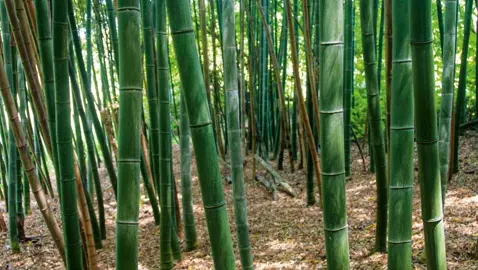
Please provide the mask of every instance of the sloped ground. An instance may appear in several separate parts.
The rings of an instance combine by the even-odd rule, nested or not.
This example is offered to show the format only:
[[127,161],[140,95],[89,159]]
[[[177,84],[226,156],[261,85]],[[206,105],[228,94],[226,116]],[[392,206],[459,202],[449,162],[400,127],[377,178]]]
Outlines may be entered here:
[[[305,207],[305,170],[287,174],[287,158],[283,161],[286,169],[280,173],[299,194],[295,199],[279,192],[276,200],[272,200],[269,192],[258,182],[251,179],[251,160],[247,158],[246,169],[246,187],[251,240],[256,269],[320,269],[326,267],[322,222],[322,212],[318,206]],[[445,209],[445,222],[448,269],[478,269],[478,132],[468,132],[465,136],[460,148],[460,156],[461,172],[455,176],[449,186]],[[353,153],[352,177],[347,183],[347,197],[351,269],[386,269],[386,254],[373,253],[375,228],[375,176],[363,171],[363,165],[357,149],[354,144]],[[25,227],[28,236],[39,236],[39,241],[34,244],[23,244],[21,254],[11,256],[8,245],[8,235],[4,233],[0,234],[0,269],[62,269],[61,260],[53,244],[36,205],[32,199],[32,214],[26,218]],[[183,260],[177,263],[175,269],[213,269],[196,170],[193,167],[193,181],[194,207],[199,247],[195,250],[183,254]],[[139,234],[140,269],[159,269],[159,230],[155,227],[152,212],[147,200],[142,200]],[[98,265],[100,269],[114,269],[114,248],[116,204],[111,189],[105,192],[108,236],[103,248],[97,252]],[[413,230],[413,264],[416,269],[427,269],[423,253],[424,242],[421,218],[419,185],[415,180]],[[224,184],[227,201],[233,241],[236,241],[233,219],[233,211],[230,185]],[[175,157],[174,172],[179,186],[179,160]],[[105,189],[109,187],[106,170],[101,169]],[[51,200],[55,214],[59,216],[58,200]],[[3,201],[0,205],[0,211],[6,220],[5,206]],[[174,147],[174,156],[179,157],[179,147]],[[227,176],[228,170],[222,168],[223,176]],[[266,175],[265,171],[259,170],[257,174]],[[236,259],[239,258],[236,248]]]

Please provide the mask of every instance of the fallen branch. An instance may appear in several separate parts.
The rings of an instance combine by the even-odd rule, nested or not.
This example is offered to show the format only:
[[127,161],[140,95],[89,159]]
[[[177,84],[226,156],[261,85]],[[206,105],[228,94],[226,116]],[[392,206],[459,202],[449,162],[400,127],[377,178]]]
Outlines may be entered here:
[[478,125],[478,119],[473,120],[471,121],[460,125],[460,129],[463,129],[467,128],[475,126],[473,125]]
[[273,200],[276,200],[277,195],[276,188],[275,184],[264,177],[259,175],[257,175],[255,179],[260,182],[263,186],[265,186],[271,194]]
[[260,165],[266,169],[274,178],[276,183],[280,188],[283,191],[287,194],[295,198],[296,194],[296,193],[294,189],[276,172],[270,165],[257,155],[253,157],[258,161]]
[[464,171],[465,174],[473,174],[478,171],[478,168],[474,168],[476,169],[472,169]]

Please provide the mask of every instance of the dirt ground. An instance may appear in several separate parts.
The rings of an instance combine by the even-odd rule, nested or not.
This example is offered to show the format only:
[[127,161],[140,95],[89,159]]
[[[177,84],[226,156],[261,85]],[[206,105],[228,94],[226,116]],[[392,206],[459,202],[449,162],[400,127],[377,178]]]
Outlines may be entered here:
[[[306,207],[305,180],[305,169],[292,173],[288,172],[286,157],[284,160],[285,170],[279,172],[298,193],[297,197],[293,198],[279,191],[276,200],[272,200],[271,194],[257,181],[252,179],[251,161],[248,157],[245,169],[251,244],[256,269],[321,269],[326,267],[322,220],[322,212],[318,206]],[[448,269],[478,269],[478,133],[469,131],[465,135],[460,148],[460,173],[454,176],[448,187],[445,209],[445,228]],[[387,254],[373,253],[375,229],[375,180],[373,175],[363,171],[363,165],[357,147],[353,145],[352,175],[347,184],[347,199],[351,269],[386,269]],[[25,228],[27,235],[38,237],[39,242],[22,244],[22,254],[10,255],[7,233],[0,233],[0,269],[63,269],[61,260],[32,197],[32,214],[26,217]],[[175,269],[209,269],[213,268],[196,170],[193,165],[192,173],[195,217],[198,237],[198,249],[183,253],[183,260],[176,263]],[[142,195],[139,229],[139,269],[159,269],[159,229],[155,226],[151,208],[147,201],[146,195]],[[103,249],[97,251],[98,269],[114,269],[115,261],[115,226],[116,204],[108,182],[106,169],[101,168],[101,174],[105,191],[105,207],[107,223],[107,238],[103,243]],[[426,269],[425,257],[423,253],[424,244],[423,227],[421,219],[419,186],[415,178],[413,225],[413,265],[415,269]],[[231,186],[224,182],[224,189],[227,199],[230,225],[234,243],[236,242],[231,195]],[[174,146],[174,171],[179,188],[179,146]],[[57,198],[50,201],[57,218],[60,212]],[[3,200],[0,204],[0,213],[7,219]],[[237,247],[235,243],[236,263],[240,269]],[[258,175],[267,175],[265,171],[259,167]],[[223,177],[227,176],[228,170],[222,167]]]

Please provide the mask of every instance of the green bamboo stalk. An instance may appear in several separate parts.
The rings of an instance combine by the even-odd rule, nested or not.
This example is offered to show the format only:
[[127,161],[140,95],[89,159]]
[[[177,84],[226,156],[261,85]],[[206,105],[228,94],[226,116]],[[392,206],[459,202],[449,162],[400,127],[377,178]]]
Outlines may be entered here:
[[[5,166],[5,164],[8,164],[8,127],[6,123],[7,116],[4,113],[4,109],[0,110],[0,134],[2,143],[0,151],[2,151],[4,154],[1,161],[0,161],[2,166]],[[7,200],[8,194],[8,188],[6,184],[7,180],[5,176],[2,180],[5,185],[3,190],[5,197],[5,204],[8,209],[8,198]],[[0,37],[0,45],[2,53],[0,53],[3,57],[3,44],[2,39],[3,35],[3,31],[2,30]],[[0,108],[4,108],[4,104],[3,99],[0,99]],[[0,11],[2,8],[1,5],[3,5],[1,1],[0,4]],[[3,23],[1,20],[0,23],[3,29]],[[5,171],[1,171],[6,174],[6,169],[5,167]],[[1,10],[0,12],[0,20],[2,15],[1,16]],[[8,23],[8,19],[7,18],[6,23]]]
[[[31,213],[30,204],[30,191],[28,181],[25,180],[26,176],[24,170],[21,166],[21,161],[19,156],[17,154],[17,160],[18,168],[21,168],[21,169],[18,175],[20,182],[17,183],[17,188],[22,190],[21,194],[17,193],[17,203],[21,204],[17,208],[17,217],[19,214],[22,225],[24,219],[24,215],[28,215]],[[27,119],[27,102],[25,81],[25,77],[21,63],[21,61],[17,61],[17,79],[18,91],[20,99],[20,104],[19,108],[22,126],[25,133],[26,133],[28,120]],[[18,198],[18,195],[23,196],[23,201],[22,198]],[[22,204],[23,202],[23,210],[21,211]],[[24,181],[20,181],[23,177]]]
[[[12,127],[9,127],[8,136],[8,143],[4,141],[8,146],[8,170],[7,168],[8,176],[8,229],[11,249],[13,253],[19,253],[20,249],[17,229],[16,224],[16,184],[17,179],[16,160],[17,150],[15,144],[15,140]],[[4,1],[2,0],[0,4],[2,20],[3,61],[2,66],[6,73],[9,85],[15,85],[13,76],[12,57],[12,49],[11,45],[9,19]],[[11,87],[10,89],[12,97],[16,95],[15,87]]]
[[[112,44],[114,56],[115,67],[118,75],[119,75],[119,63],[120,59],[119,52],[117,28],[115,15],[115,11],[114,9],[112,0],[106,0],[105,3],[106,3],[108,18],[108,22],[110,34],[110,41]],[[119,11],[118,13],[118,18],[119,16]],[[119,9],[119,4],[118,7]]]
[[158,204],[154,190],[154,187],[152,186],[148,176],[148,174],[145,160],[146,156],[142,152],[141,159],[141,173],[143,181],[144,186],[148,195],[153,212],[153,214],[155,221],[155,225],[160,225],[160,214]]
[[[18,179],[17,174],[17,150],[15,144],[15,139],[12,131],[10,127],[9,136],[9,150],[8,157],[9,155],[8,172],[8,210],[9,230],[10,246],[13,253],[20,253],[19,237],[16,223],[17,209],[17,203],[16,205]],[[12,95],[16,94],[14,91]]]
[[81,129],[81,125],[79,120],[79,116],[78,109],[76,103],[74,103],[73,110],[74,129],[75,133],[74,138],[75,138],[76,154],[79,161],[79,167],[82,180],[82,182],[86,183],[86,169],[87,171],[86,164],[85,153],[82,133]]
[[381,0],[380,11],[380,21],[379,30],[377,38],[375,42],[379,41],[375,45],[377,49],[377,76],[378,92],[382,91],[381,90],[381,84],[382,80],[381,80],[383,61],[382,57],[383,55],[383,48],[384,44],[383,40],[384,36],[384,1],[386,0]]
[[189,118],[199,177],[208,228],[209,236],[214,264],[217,269],[235,269],[235,263],[229,226],[227,219],[227,213],[219,170],[217,153],[215,147],[211,119],[207,103],[206,93],[200,67],[199,57],[195,42],[193,26],[187,0],[167,0],[168,14],[177,61]]
[[54,167],[55,177],[57,184],[57,191],[60,195],[60,188],[58,161],[58,154],[56,140],[56,118],[54,78],[53,59],[53,46],[50,16],[49,2],[45,0],[35,1],[35,6],[39,44],[40,56],[41,61],[40,61],[43,77],[43,84],[46,100],[48,125],[50,132],[50,142],[46,142],[46,145],[51,145],[52,151],[50,156]]
[[[2,186],[1,187],[1,191],[2,195],[0,199],[4,201],[7,214],[8,214],[8,192],[7,175],[5,163],[5,159],[7,156],[3,150],[4,146],[3,142],[0,149],[0,158],[1,156],[0,164],[1,182]],[[5,224],[5,230],[7,229]]]
[[[267,142],[268,136],[267,138],[268,128],[267,113],[269,112],[268,107],[268,78],[269,74],[268,63],[269,56],[268,51],[268,44],[266,32],[265,27],[261,29],[260,43],[260,58],[259,73],[260,75],[259,80],[260,82],[258,99],[259,98],[261,102],[258,102],[259,108],[259,115],[258,119],[260,122],[260,128],[257,129],[258,133],[259,149],[259,154],[267,163],[268,159],[269,151]],[[264,15],[265,20],[265,24],[269,29],[269,17],[268,13],[269,5],[269,0],[261,0],[261,4]]]
[[373,0],[360,0],[360,12],[362,33],[363,53],[365,68],[367,92],[367,100],[369,116],[369,128],[371,136],[371,143],[373,148],[376,176],[377,202],[376,231],[375,247],[377,251],[382,252],[386,251],[387,221],[387,206],[388,202],[387,195],[387,180],[386,165],[385,148],[381,121],[379,84],[375,67],[377,64],[375,57],[375,42],[373,28]]
[[[170,175],[171,174],[170,167],[169,147],[166,146],[169,139],[169,122],[161,121],[159,125],[159,170],[160,174],[158,187],[159,189],[160,207],[162,212],[160,226],[160,269],[173,269],[172,252],[171,246],[172,244],[172,230],[171,207],[172,197]],[[158,100],[159,118],[165,117],[169,121],[169,108],[160,103],[165,101],[169,106],[168,82],[162,82],[162,78],[168,80],[169,76],[165,78],[164,73],[168,71],[168,65],[164,63],[165,56],[167,49],[167,39],[165,11],[165,1],[156,1],[156,9],[157,23],[156,27],[157,55],[157,66],[159,99]]]
[[75,181],[71,124],[70,98],[68,68],[68,14],[67,12],[69,4],[67,0],[54,0],[53,5],[53,49],[55,88],[56,114],[56,124],[59,173],[60,177],[57,181],[61,181],[61,201],[60,199],[63,224],[63,231],[66,247],[66,265],[68,269],[82,269],[82,246],[80,234],[78,210],[77,209],[77,191]]
[[[443,12],[442,5],[442,0],[436,0],[437,11],[437,15],[439,32],[440,43],[440,47],[442,51],[442,56],[444,56],[444,37],[446,34],[446,30],[444,30]],[[445,8],[448,1],[446,0],[445,1]],[[449,9],[445,9],[445,17],[446,15],[446,11]]]
[[240,72],[239,76],[240,82],[239,81],[240,97],[240,104],[241,110],[240,117],[242,134],[241,135],[241,139],[244,145],[246,145],[246,131],[245,127],[246,119],[246,95],[245,72],[245,66],[244,62],[245,54],[245,4],[246,6],[245,0],[239,0],[240,8],[240,23],[239,46],[239,66]]
[[197,236],[195,226],[192,197],[191,176],[191,165],[190,142],[190,137],[189,122],[183,93],[181,93],[180,112],[181,112],[180,127],[180,160],[181,182],[182,203],[183,209],[184,231],[184,236],[186,244],[185,250],[188,251],[195,249],[197,246]]
[[439,147],[440,169],[440,176],[441,182],[443,207],[444,205],[449,168],[450,150],[450,141],[453,105],[455,73],[456,42],[457,32],[457,18],[458,0],[446,0],[445,5],[444,38],[443,45],[443,67],[441,104],[439,118]]
[[115,195],[117,195],[117,178],[114,166],[111,157],[110,152],[107,146],[107,143],[103,129],[96,113],[96,107],[93,95],[91,91],[91,86],[92,85],[88,84],[87,75],[82,53],[82,48],[78,33],[74,14],[73,9],[71,5],[69,5],[68,16],[69,21],[73,37],[74,47],[78,66],[80,70],[81,81],[83,88],[87,101],[87,106],[89,110],[96,136],[99,142],[103,156],[103,157]]
[[[386,117],[385,122],[385,126],[386,156],[387,168],[390,168],[390,138],[391,108],[392,68],[393,33],[392,20],[392,0],[384,0],[384,13],[385,35],[385,99],[386,97],[385,106]],[[387,172],[387,177],[390,178],[390,169]]]
[[161,269],[172,269],[173,265],[172,260],[172,256],[176,259],[181,256],[174,244],[176,235],[173,218],[173,205],[171,172],[171,147],[170,112],[170,84],[168,52],[168,38],[166,20],[166,2],[162,0],[156,2],[156,8],[157,24],[156,26],[157,56],[158,92],[159,112],[159,119],[161,119],[159,126],[159,149],[160,197],[161,212],[160,251]]
[[[42,143],[39,143],[40,151],[41,158],[44,170],[44,178],[47,185],[47,190],[51,198],[55,198],[54,192],[53,189],[51,182],[48,166],[47,162],[46,157],[44,146]],[[40,134],[39,127],[36,127],[36,131],[38,140],[40,140]]]
[[[175,260],[181,260],[182,258],[181,248],[178,235],[177,233],[180,220],[179,200],[178,199],[177,192],[176,183],[173,171],[173,164],[174,163],[170,162],[170,169],[171,175],[170,173],[171,189],[171,219],[172,223],[171,230],[171,245],[172,255]],[[172,155],[172,145],[171,130],[170,132],[170,137],[169,141],[170,149],[170,160],[172,161],[173,156]]]
[[[348,232],[345,192],[345,176],[343,126],[343,67],[344,63],[343,36],[344,30],[342,1],[319,0],[320,51],[320,79],[320,90],[321,126],[320,133],[322,164],[322,198],[324,213],[324,224],[327,265],[327,269],[349,269]],[[336,20],[337,23],[330,24],[329,20]]]
[[[459,170],[459,162],[458,157],[460,130],[460,125],[465,115],[464,113],[466,108],[466,94],[467,62],[469,46],[470,34],[473,9],[473,0],[466,0],[464,18],[464,28],[463,45],[462,50],[459,77],[459,81],[458,85],[456,102],[455,107],[454,138],[453,147],[454,151],[453,166],[453,173],[457,173]],[[442,197],[445,197],[445,194],[442,194]],[[446,189],[446,185],[444,188]]]
[[[80,94],[80,90],[76,78],[76,72],[74,64],[74,56],[71,44],[70,42],[70,58],[69,71],[71,79],[74,101],[77,108],[79,117],[83,126],[83,130],[87,147],[87,152],[89,164],[89,168],[92,174],[93,181],[95,186],[98,205],[98,209],[100,236],[101,239],[106,239],[105,213],[104,208],[103,201],[103,197],[101,183],[98,171],[98,165],[96,161],[95,152],[95,146],[93,137],[87,118],[86,114],[84,110],[82,100]],[[96,248],[101,248],[101,241],[96,241]],[[96,230],[95,225],[92,229]],[[94,230],[95,236],[96,234]]]
[[392,52],[392,73],[390,136],[390,150],[389,155],[390,161],[389,208],[389,221],[388,242],[389,246],[388,257],[388,269],[411,269],[412,243],[412,219],[414,166],[413,162],[414,148],[414,112],[412,78],[412,71],[409,22],[409,2],[393,0],[392,13],[393,45]]
[[[274,77],[276,82],[276,86],[279,99],[278,102],[281,117],[280,121],[279,128],[283,130],[285,134],[284,143],[289,144],[289,124],[287,116],[284,93],[283,87],[280,75],[279,64],[277,64],[281,61],[278,60],[274,51],[273,45],[273,41],[272,37],[271,32],[267,24],[266,18],[266,14],[263,12],[263,8],[260,4],[259,0],[255,0],[258,8],[262,23],[266,36],[267,44],[271,61],[274,71]],[[293,162],[292,155],[289,155],[289,159],[291,167],[291,171],[294,172],[294,166]],[[287,28],[284,24],[284,30],[283,34],[286,35],[287,34],[286,30]],[[286,44],[286,38],[282,41]],[[289,152],[292,152],[291,148],[289,148]]]
[[[217,48],[216,41],[217,37],[216,26],[217,19],[216,21],[215,5],[220,6],[220,2],[216,1],[216,5],[213,0],[209,0],[210,13],[211,19],[211,23],[210,30],[213,34],[211,38],[212,52],[213,55],[212,60],[213,67],[212,68],[212,74],[211,78],[213,86],[214,102],[214,107],[210,103],[210,107],[214,109],[210,112],[213,118],[213,129],[215,132],[218,150],[221,158],[224,159],[226,154],[227,148],[223,145],[227,143],[227,132],[224,132],[225,128],[222,127],[222,123],[220,117],[223,113],[221,106],[219,90],[220,86],[218,79],[217,58]],[[222,30],[220,25],[219,29],[219,33],[221,38],[219,41],[221,45],[222,42]],[[221,25],[221,17],[218,20]],[[218,7],[218,13],[220,12]]]
[[344,43],[345,47],[344,56],[345,65],[344,76],[344,139],[345,137],[344,146],[345,166],[346,176],[350,176],[351,154],[350,150],[351,144],[351,108],[353,87],[354,65],[354,31],[353,27],[354,5],[354,0],[346,0],[344,5],[345,21]]
[[158,102],[156,84],[154,57],[154,43],[153,38],[154,36],[152,22],[151,0],[142,0],[143,37],[145,56],[146,78],[148,104],[149,106],[150,128],[151,132],[150,149],[152,153],[150,161],[152,168],[153,177],[152,181],[159,184],[159,123]]
[[23,171],[20,158],[17,152],[16,167],[17,171],[16,192],[16,224],[18,237],[19,241],[23,241],[26,239],[24,227],[24,221],[25,215],[23,206],[23,202],[22,198],[23,194]]
[[105,62],[107,62],[107,60],[104,54],[104,46],[103,41],[102,28],[100,23],[98,23],[97,26],[96,37],[96,41],[99,61],[98,61],[100,65],[100,73],[102,89],[103,102],[104,106],[110,105],[114,102],[111,96],[110,86],[110,82],[108,78],[107,70]]
[[139,182],[141,149],[141,142],[142,84],[142,73],[140,31],[141,18],[139,0],[119,0],[118,5],[118,42],[120,62],[119,67],[120,101],[119,114],[118,167],[118,197],[116,241],[116,261],[117,269],[138,269],[138,227],[139,205]]
[[432,269],[446,269],[446,254],[440,181],[438,149],[437,119],[435,105],[435,88],[432,23],[431,14],[431,0],[409,0],[410,16],[410,36],[412,52],[412,63],[414,98],[414,103],[417,110],[415,114],[416,132],[415,136],[418,150],[418,177],[420,182],[422,218],[424,227],[427,268]]
[[249,228],[247,218],[247,207],[244,183],[243,158],[242,156],[241,129],[239,117],[240,115],[239,107],[240,109],[238,89],[238,73],[236,65],[235,17],[234,10],[234,0],[228,0],[223,2],[222,20],[223,24],[223,40],[224,72],[226,111],[227,126],[229,142],[230,159],[232,179],[232,188],[234,200],[234,207],[236,230],[241,261],[242,269],[253,269],[253,261],[251,253],[251,246],[249,238]]
[[[93,55],[92,46],[91,35],[92,5],[91,0],[86,0],[86,58],[87,80],[87,84],[91,85],[91,78],[92,74],[91,74],[93,66]],[[99,100],[99,94],[98,96],[97,94],[98,98]],[[98,88],[95,89],[98,91]]]
[[106,47],[105,49],[107,53],[106,52],[105,60],[108,64],[109,78],[113,87],[112,89],[114,102],[118,103],[118,100],[115,88],[115,76],[114,67],[113,67],[115,63],[113,54],[112,49],[111,39],[107,37],[112,34],[105,30],[104,28],[106,40],[105,38]]
[[[291,120],[291,133],[292,153],[294,160],[298,160],[298,152],[299,152],[297,148],[298,144],[297,131],[298,126],[297,123],[297,97],[295,93],[297,92],[294,88],[293,95],[293,106]],[[294,30],[296,34],[295,37],[296,44],[298,44],[298,37],[299,33],[298,28],[298,19],[297,21],[298,14],[298,0],[294,0],[293,2],[294,24]],[[297,56],[299,59],[299,51],[297,51]],[[297,86],[294,85],[295,89]]]

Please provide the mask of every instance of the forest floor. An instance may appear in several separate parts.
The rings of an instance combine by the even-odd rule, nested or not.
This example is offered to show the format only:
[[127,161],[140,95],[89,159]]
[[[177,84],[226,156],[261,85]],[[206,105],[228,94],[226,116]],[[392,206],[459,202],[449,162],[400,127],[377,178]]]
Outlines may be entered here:
[[[292,173],[288,172],[287,158],[284,159],[285,170],[279,172],[298,193],[298,197],[293,198],[279,191],[274,201],[271,195],[258,181],[252,179],[251,162],[250,158],[246,159],[245,176],[251,242],[256,269],[321,269],[326,267],[322,214],[321,209],[317,206],[306,207],[305,176],[305,169]],[[445,229],[448,269],[478,269],[478,132],[468,131],[463,138],[460,148],[460,173],[454,176],[448,187],[445,209]],[[353,145],[352,175],[347,183],[347,200],[351,269],[386,269],[387,255],[373,252],[375,231],[375,176],[365,171],[357,147]],[[10,255],[7,233],[0,233],[0,269],[63,269],[61,260],[41,216],[37,206],[32,197],[32,214],[25,218],[25,229],[28,236],[36,236],[40,241],[22,244],[22,254]],[[198,248],[190,252],[184,252],[182,261],[176,263],[175,269],[212,269],[213,267],[196,170],[194,165],[192,171],[194,206],[198,239]],[[159,269],[159,229],[155,226],[152,210],[143,194],[139,223],[139,269]],[[97,251],[98,269],[114,269],[115,259],[115,226],[116,204],[109,184],[106,170],[102,168],[100,172],[103,178],[105,205],[107,225],[107,238],[103,243],[103,249]],[[415,269],[426,269],[423,229],[421,218],[419,185],[416,178],[413,202],[413,265]],[[231,196],[231,185],[224,183],[224,189],[227,200],[231,232],[235,243],[234,217]],[[174,145],[174,172],[179,188],[179,147]],[[60,212],[57,198],[50,201],[57,218]],[[1,201],[0,212],[6,220],[5,205]],[[227,177],[228,169],[220,165],[223,177]],[[258,174],[265,176],[267,172],[258,167]],[[237,248],[235,244],[236,262],[239,269]]]

